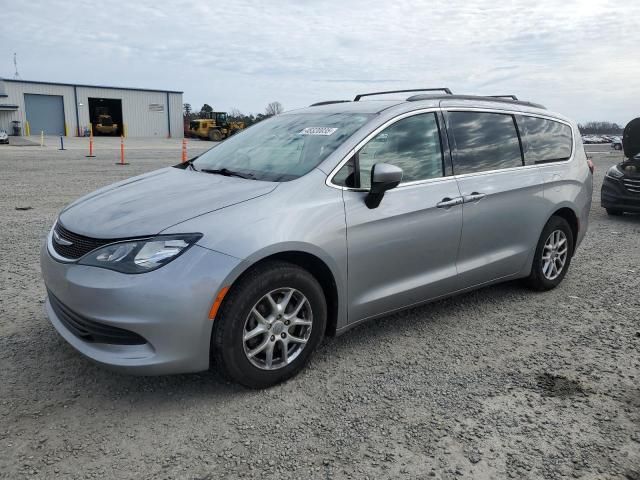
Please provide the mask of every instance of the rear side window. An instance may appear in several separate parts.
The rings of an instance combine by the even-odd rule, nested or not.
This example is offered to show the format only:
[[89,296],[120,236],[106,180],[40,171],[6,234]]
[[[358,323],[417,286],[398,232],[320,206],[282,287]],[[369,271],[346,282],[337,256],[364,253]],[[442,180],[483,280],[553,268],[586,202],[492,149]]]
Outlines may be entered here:
[[573,142],[571,128],[565,124],[551,120],[536,117],[526,116],[520,116],[518,120],[523,138],[525,164],[529,165],[539,163],[567,160],[571,155]]
[[521,148],[514,117],[508,114],[480,112],[448,112],[450,130],[453,135],[455,145],[454,166],[454,171],[456,175],[518,167],[523,165]]

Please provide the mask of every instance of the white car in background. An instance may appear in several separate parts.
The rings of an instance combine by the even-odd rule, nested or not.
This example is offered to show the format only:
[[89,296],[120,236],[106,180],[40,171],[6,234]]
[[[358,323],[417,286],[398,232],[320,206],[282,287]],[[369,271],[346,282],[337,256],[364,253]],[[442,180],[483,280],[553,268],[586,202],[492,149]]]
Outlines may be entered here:
[[621,151],[623,148],[623,146],[622,141],[620,137],[613,137],[612,141],[611,142],[611,148],[617,150]]
[[9,138],[7,132],[4,130],[0,130],[0,144],[8,144],[9,142]]

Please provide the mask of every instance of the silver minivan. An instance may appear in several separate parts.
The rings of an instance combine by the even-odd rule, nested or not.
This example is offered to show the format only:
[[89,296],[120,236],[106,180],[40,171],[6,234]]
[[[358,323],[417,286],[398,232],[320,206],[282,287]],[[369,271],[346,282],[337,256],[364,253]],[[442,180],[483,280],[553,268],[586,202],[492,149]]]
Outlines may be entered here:
[[291,377],[303,367],[323,337],[342,333],[364,321],[402,309],[499,282],[523,278],[533,289],[546,290],[556,287],[567,273],[573,254],[585,235],[592,195],[592,177],[576,123],[535,104],[515,99],[453,95],[446,89],[441,93],[404,94],[402,101],[360,94],[354,101],[325,102],[267,119],[219,144],[197,158],[107,186],[76,201],[61,211],[41,251],[42,272],[48,293],[45,312],[63,338],[85,356],[101,364],[141,375],[202,371],[212,366],[233,380],[251,387],[266,387]]

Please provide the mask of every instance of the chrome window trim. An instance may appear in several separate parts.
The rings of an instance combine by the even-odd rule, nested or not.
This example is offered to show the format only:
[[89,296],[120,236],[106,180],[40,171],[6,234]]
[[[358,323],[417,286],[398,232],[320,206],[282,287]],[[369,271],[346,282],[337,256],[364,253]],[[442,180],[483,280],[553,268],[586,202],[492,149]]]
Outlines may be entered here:
[[[540,113],[482,107],[463,106],[457,107],[432,107],[414,110],[403,113],[387,121],[375,129],[353,148],[347,154],[331,171],[324,183],[330,187],[345,191],[352,191],[367,192],[367,189],[340,186],[333,183],[332,180],[337,173],[357,151],[382,130],[402,119],[423,113],[454,112],[466,111],[528,116],[554,121],[564,124],[570,128],[572,140],[571,145],[571,155],[568,159],[528,165],[463,174],[455,174],[454,168],[454,175],[414,181],[399,184],[394,190],[407,186],[438,182],[455,178],[462,178],[522,170],[548,167],[560,164],[561,165],[570,163],[575,157],[575,135],[573,126],[568,121]],[[440,125],[440,128],[447,128],[447,125]]]
[[[522,166],[499,169],[490,170],[478,172],[473,172],[471,173],[452,175],[456,178],[464,178],[498,173],[518,171],[532,169],[536,169],[541,165],[537,165],[526,165]],[[556,163],[562,163],[560,162],[553,162]]]
[[[343,157],[343,158],[331,171],[325,180],[325,184],[330,187],[342,190],[361,191],[367,192],[368,189],[355,188],[351,187],[346,187],[334,184],[332,181],[334,177],[338,172],[352,157],[355,153],[380,132],[389,126],[405,118],[425,113],[436,113],[442,109],[436,107],[430,107],[409,111],[401,114],[386,121],[371,132]],[[445,176],[443,171],[443,176],[430,179],[418,180],[399,184],[396,188],[400,188],[404,186],[451,178]],[[438,128],[444,128],[441,124]]]
[[[467,111],[492,113],[528,116],[557,122],[565,125],[569,127],[571,132],[571,154],[569,158],[565,160],[543,162],[504,169],[499,169],[481,172],[476,172],[465,174],[455,175],[455,159],[454,162],[454,176],[458,178],[487,173],[493,173],[527,168],[528,167],[543,167],[566,164],[570,163],[575,157],[575,136],[573,127],[570,122],[549,115],[545,115],[541,113],[527,112],[512,110],[494,109],[482,107],[443,107],[442,112],[462,112]],[[524,131],[522,133],[524,142]],[[525,154],[523,149],[523,155]]]

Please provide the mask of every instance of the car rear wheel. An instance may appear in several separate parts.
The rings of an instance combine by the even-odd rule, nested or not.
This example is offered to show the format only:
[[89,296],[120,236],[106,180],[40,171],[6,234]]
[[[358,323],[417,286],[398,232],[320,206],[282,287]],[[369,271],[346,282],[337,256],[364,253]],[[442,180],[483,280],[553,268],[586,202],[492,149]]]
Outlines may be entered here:
[[573,253],[574,243],[573,233],[568,223],[563,217],[553,216],[546,224],[539,239],[536,249],[531,272],[526,281],[531,288],[542,291],[553,289],[562,281],[569,267]]
[[265,388],[281,382],[297,374],[305,365],[324,335],[327,313],[326,303],[322,287],[310,273],[294,264],[273,261],[263,264],[242,277],[226,297],[215,319],[212,341],[213,358],[215,365],[227,378],[252,388]]

